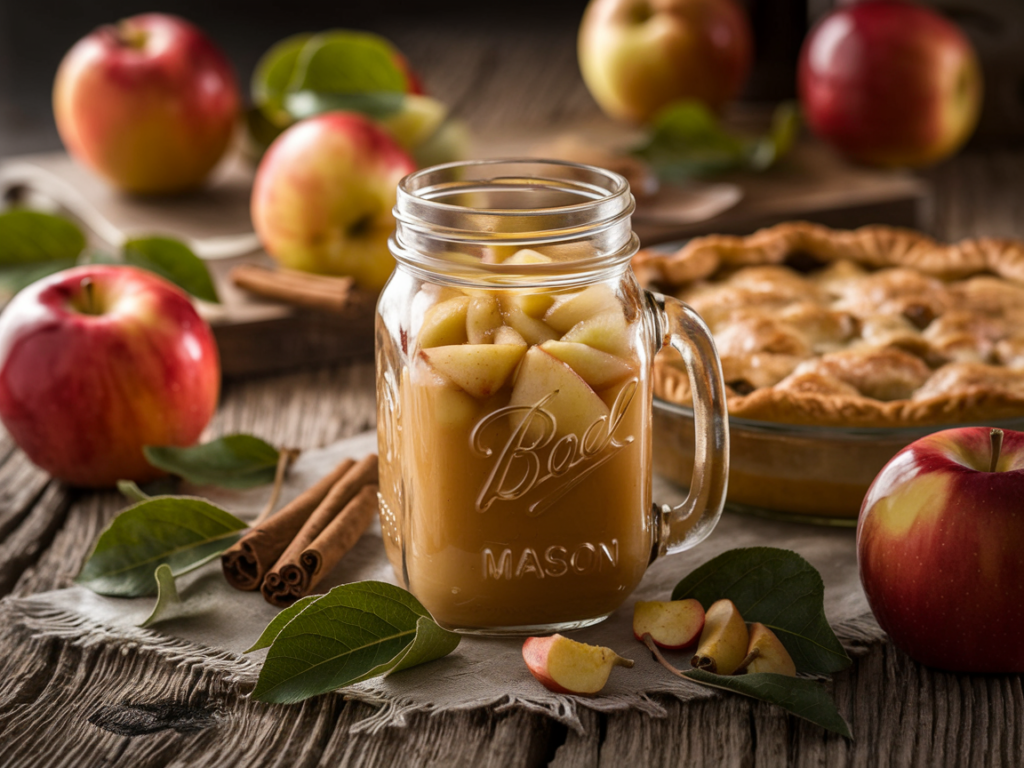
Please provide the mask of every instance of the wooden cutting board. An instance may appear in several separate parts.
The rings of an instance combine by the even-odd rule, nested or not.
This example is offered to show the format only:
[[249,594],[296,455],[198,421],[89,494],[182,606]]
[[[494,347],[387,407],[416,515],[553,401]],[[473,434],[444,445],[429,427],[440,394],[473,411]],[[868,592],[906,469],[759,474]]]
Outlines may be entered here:
[[[343,319],[327,313],[300,309],[261,299],[236,288],[227,277],[232,267],[242,263],[273,264],[254,235],[249,217],[249,198],[253,169],[242,157],[233,157],[220,166],[206,189],[189,196],[166,198],[135,198],[122,195],[60,153],[11,158],[0,163],[0,190],[7,199],[15,190],[29,205],[67,212],[83,224],[96,244],[115,248],[126,236],[167,235],[187,241],[208,263],[222,301],[221,305],[201,303],[200,311],[211,324],[219,344],[224,375],[237,376],[288,369],[301,365],[370,357],[373,351],[373,314]],[[929,196],[926,184],[907,173],[876,171],[849,166],[819,144],[801,144],[781,166],[759,175],[738,176],[684,187],[669,187],[639,203],[633,224],[645,245],[711,232],[744,233],[785,219],[807,219],[839,227],[852,227],[874,222],[918,227]],[[536,156],[536,148],[549,145],[549,140],[508,137],[488,143],[480,156]]]

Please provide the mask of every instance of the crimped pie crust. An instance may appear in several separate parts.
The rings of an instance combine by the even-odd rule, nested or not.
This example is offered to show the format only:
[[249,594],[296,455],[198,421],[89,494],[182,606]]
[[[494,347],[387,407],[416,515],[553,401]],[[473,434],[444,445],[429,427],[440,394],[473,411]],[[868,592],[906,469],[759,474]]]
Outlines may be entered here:
[[[743,237],[716,235],[693,239],[674,254],[643,250],[633,260],[634,269],[642,283],[692,302],[713,328],[728,382],[744,385],[727,389],[730,415],[760,421],[839,427],[892,427],[962,423],[1024,416],[1024,243],[984,237],[946,245],[913,230],[878,225],[839,231],[805,222],[786,222]],[[689,383],[676,355],[663,353],[655,360],[654,385],[657,396],[681,404],[690,404]],[[820,269],[805,276],[779,267],[788,261],[804,267],[809,260]]]

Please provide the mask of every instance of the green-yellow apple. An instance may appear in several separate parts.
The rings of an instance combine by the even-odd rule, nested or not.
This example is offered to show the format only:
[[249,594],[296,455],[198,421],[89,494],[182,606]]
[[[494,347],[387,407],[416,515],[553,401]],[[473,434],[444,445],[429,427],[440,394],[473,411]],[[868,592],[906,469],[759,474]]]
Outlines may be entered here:
[[604,687],[614,666],[632,667],[635,662],[620,656],[609,648],[589,645],[572,640],[559,634],[548,637],[530,637],[525,640],[522,651],[525,662],[531,674],[547,688],[558,693],[594,695]]
[[234,131],[241,98],[230,63],[220,49],[194,25],[174,16],[150,13],[102,26],[76,43],[63,58],[54,82],[53,105],[57,128],[69,153],[119,189],[139,194],[176,193],[199,186],[224,154]]
[[921,663],[951,671],[1024,673],[1024,507],[1024,433],[983,427],[966,427],[935,432],[905,447],[879,472],[864,500],[857,526],[857,550],[861,581],[873,614],[895,644]]
[[0,418],[12,437],[33,462],[56,477],[74,485],[93,487],[113,486],[120,478],[144,482],[162,474],[147,462],[141,449],[146,445],[190,445],[197,440],[215,410],[220,384],[219,358],[212,332],[181,290],[155,274],[128,266],[91,265],[70,269],[42,279],[18,293],[0,316]]
[[705,620],[705,612],[699,600],[691,599],[668,601],[639,601],[634,605],[633,632],[636,639],[642,642],[645,635],[649,635],[654,643],[660,647],[670,649],[681,649],[696,643],[701,635]]
[[691,661],[692,666],[715,674],[730,675],[738,669],[746,656],[749,644],[749,635],[747,627],[734,603],[726,598],[715,602],[707,610],[697,650]]
[[286,129],[267,150],[257,170],[251,201],[251,216],[257,233],[266,250],[284,267],[326,274],[351,275],[362,288],[377,292],[386,282],[395,264],[386,243],[395,226],[392,214],[399,180],[416,169],[414,162],[386,131],[361,114],[337,111],[311,117]]
[[872,0],[835,9],[810,31],[800,55],[798,86],[804,114],[812,131],[853,160],[879,166],[925,167],[953,154],[968,140],[978,121],[982,96],[982,76],[975,52],[966,37],[956,26],[932,10],[916,4],[894,0]]
[[601,108],[611,117],[636,122],[647,122],[664,106],[681,99],[699,100],[715,111],[737,96],[746,81],[752,58],[752,34],[746,12],[733,0],[591,0],[583,16],[578,36],[578,59],[584,81]]

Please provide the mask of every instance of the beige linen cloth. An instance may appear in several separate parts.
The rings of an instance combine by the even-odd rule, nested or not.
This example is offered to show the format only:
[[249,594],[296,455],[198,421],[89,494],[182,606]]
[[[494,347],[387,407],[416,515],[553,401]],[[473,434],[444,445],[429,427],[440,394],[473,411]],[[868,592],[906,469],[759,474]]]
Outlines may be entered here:
[[[446,658],[384,678],[371,680],[340,690],[339,694],[380,707],[375,715],[361,722],[358,728],[368,730],[404,724],[407,714],[493,706],[498,710],[520,707],[549,715],[575,729],[582,728],[578,715],[580,706],[605,712],[635,709],[663,717],[662,696],[688,700],[727,695],[677,679],[653,661],[649,652],[632,637],[631,625],[633,602],[638,599],[668,599],[674,584],[693,569],[722,552],[736,547],[773,546],[796,550],[819,570],[825,583],[825,611],[838,636],[851,653],[860,653],[884,636],[869,611],[858,579],[853,530],[772,521],[726,513],[711,536],[696,549],[654,562],[633,596],[603,624],[569,634],[580,641],[610,647],[637,663],[632,669],[615,668],[603,693],[591,699],[550,693],[529,674],[521,655],[522,640],[464,637],[456,651]],[[212,668],[247,688],[256,680],[266,650],[243,656],[277,612],[259,593],[238,592],[226,584],[217,561],[177,580],[183,602],[172,615],[144,630],[137,627],[149,614],[156,598],[117,599],[100,596],[78,586],[3,602],[3,615],[40,635],[61,637],[83,646],[107,642],[154,652],[177,664]],[[376,450],[376,434],[368,433],[303,454],[290,471],[281,500],[282,505],[322,476],[345,455],[357,457]],[[396,581],[383,551],[379,528],[373,525],[322,586],[326,588],[357,580]],[[242,518],[252,519],[263,505],[269,489],[263,488],[244,492],[189,488]],[[655,497],[661,503],[679,503],[684,493],[656,477]],[[676,666],[686,665],[689,657],[679,653]]]

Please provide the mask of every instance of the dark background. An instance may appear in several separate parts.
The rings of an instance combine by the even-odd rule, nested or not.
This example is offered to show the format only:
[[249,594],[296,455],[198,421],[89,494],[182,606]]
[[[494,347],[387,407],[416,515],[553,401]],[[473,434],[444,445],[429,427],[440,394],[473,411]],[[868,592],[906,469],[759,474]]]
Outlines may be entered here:
[[[140,0],[0,0],[0,156],[60,148],[49,105],[52,80],[63,53],[77,40],[98,25],[148,10],[175,13],[196,22],[228,53],[245,90],[257,58],[276,41],[292,33],[340,27],[372,30],[390,38],[402,49],[416,50],[411,42],[426,35],[451,41],[453,47],[466,37],[496,36],[535,44],[539,36],[548,45],[574,50],[576,30],[587,0],[510,0],[500,3],[477,0],[381,0],[374,2],[289,2],[281,0],[166,0],[158,5]],[[1024,140],[1024,0],[929,0],[954,19],[970,34],[986,68],[986,101],[979,141],[1011,142]],[[773,101],[793,96],[796,57],[809,23],[841,0],[740,0],[750,12],[755,32],[756,62],[743,99],[750,101]],[[411,55],[413,67],[423,75],[429,91],[432,63]],[[572,57],[563,56],[559,67],[575,67]]]

